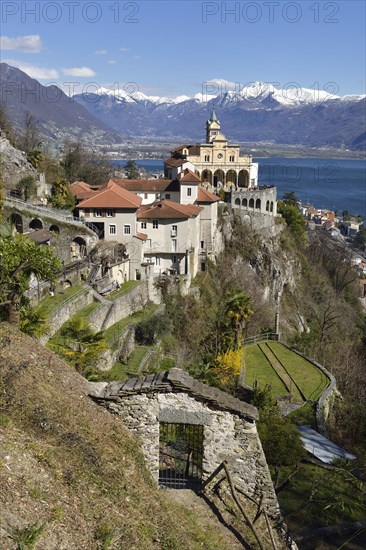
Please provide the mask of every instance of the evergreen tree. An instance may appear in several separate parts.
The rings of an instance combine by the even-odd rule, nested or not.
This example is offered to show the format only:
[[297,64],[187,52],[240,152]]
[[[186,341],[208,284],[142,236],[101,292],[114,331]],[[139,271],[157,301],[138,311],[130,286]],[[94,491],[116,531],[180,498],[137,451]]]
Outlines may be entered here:
[[140,175],[139,170],[137,164],[135,160],[128,160],[128,161],[125,168],[125,172],[127,179],[139,179]]

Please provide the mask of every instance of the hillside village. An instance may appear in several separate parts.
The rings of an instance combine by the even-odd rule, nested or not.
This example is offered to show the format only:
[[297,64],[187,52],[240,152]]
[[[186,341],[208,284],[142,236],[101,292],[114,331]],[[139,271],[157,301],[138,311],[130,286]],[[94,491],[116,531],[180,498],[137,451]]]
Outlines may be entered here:
[[[355,461],[357,456],[342,448],[348,437],[330,443],[328,436],[335,433],[332,409],[338,406],[339,392],[335,375],[317,357],[317,361],[301,351],[313,329],[311,315],[305,318],[306,309],[292,304],[304,297],[296,291],[302,276],[313,276],[302,265],[296,249],[304,246],[305,224],[297,204],[278,203],[276,186],[258,185],[258,164],[226,139],[214,109],[206,124],[206,142],[174,148],[164,163],[164,179],[112,178],[96,183],[71,181],[68,190],[74,200],[73,212],[49,207],[50,183],[38,174],[37,196],[25,201],[8,192],[4,199],[5,220],[13,225],[9,234],[24,234],[38,247],[50,247],[61,261],[56,280],[48,281],[32,275],[24,297],[40,312],[47,312],[48,330],[33,331],[43,365],[46,349],[56,351],[65,359],[76,356],[76,339],[65,352],[65,333],[73,329],[102,343],[97,359],[72,364],[80,374],[80,384],[73,380],[62,399],[76,400],[71,388],[75,385],[83,396],[85,410],[103,423],[100,411],[111,411],[138,439],[147,473],[161,487],[206,488],[221,471],[226,482],[217,481],[215,506],[220,510],[226,526],[235,531],[234,543],[226,532],[217,548],[242,547],[273,549],[298,547],[282,516],[282,502],[275,491],[282,482],[286,485],[289,465],[284,458],[281,473],[275,460],[268,452],[260,399],[269,399],[270,418],[286,429],[295,461],[304,460],[303,445],[319,468],[335,459]],[[348,247],[343,237],[352,237],[357,225],[355,220],[339,220],[338,231],[334,213],[319,211],[309,205],[303,208],[310,244],[318,254],[328,249],[334,257]],[[350,259],[350,268],[341,273],[346,288],[366,273],[363,258],[357,254]],[[238,499],[236,491],[245,497],[244,530],[237,518],[232,522],[226,508]],[[216,355],[213,371],[220,365],[220,344],[225,351],[221,354],[222,370],[213,376],[205,372],[204,353]],[[328,336],[335,323],[326,317],[320,338],[329,354],[333,343]],[[290,208],[301,230],[299,234],[286,232],[286,208]],[[365,307],[366,285],[361,277],[362,289],[354,299],[354,316]],[[85,529],[82,548],[118,548],[117,543],[100,547]],[[155,324],[151,341],[139,341],[139,331],[147,330],[143,322]],[[163,317],[171,326],[167,342],[156,333]],[[8,329],[3,353],[8,363],[12,353],[12,329]],[[310,531],[319,525],[310,520],[308,538],[300,539],[299,548],[311,549]],[[320,303],[331,294],[322,287],[313,299]],[[307,424],[300,437],[290,422],[303,424],[303,413]],[[356,323],[346,303],[344,321],[349,315],[349,331]],[[77,453],[90,447],[76,435]],[[55,541],[47,539],[50,548],[56,547],[64,532],[60,529]],[[347,514],[346,520],[362,521],[362,513]],[[47,399],[40,384],[33,399]],[[153,539],[150,547],[169,548]],[[295,332],[297,337],[296,346],[287,344]],[[10,519],[3,534],[8,544]],[[30,367],[41,376],[35,359]],[[357,453],[362,446],[358,441],[352,450]],[[38,415],[30,410],[28,423]],[[325,459],[322,445],[329,446]],[[48,372],[53,370],[51,353]],[[176,443],[184,441],[183,452]],[[329,297],[330,312],[335,306]],[[273,391],[273,402],[266,394]],[[196,548],[191,540],[187,547]]]

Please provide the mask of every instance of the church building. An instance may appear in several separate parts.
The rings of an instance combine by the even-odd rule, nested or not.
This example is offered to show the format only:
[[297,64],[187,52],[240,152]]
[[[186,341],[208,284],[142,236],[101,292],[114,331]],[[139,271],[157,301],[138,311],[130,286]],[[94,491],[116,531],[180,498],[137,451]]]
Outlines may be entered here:
[[208,185],[218,189],[223,188],[230,190],[239,189],[251,189],[258,186],[258,164],[252,162],[252,155],[240,155],[240,146],[235,144],[229,144],[227,138],[221,132],[221,126],[214,109],[210,118],[206,123],[206,142],[194,145],[183,145],[171,151],[171,157],[165,160],[164,165],[165,178],[172,179],[178,177],[179,173],[187,168],[195,172],[204,186]]

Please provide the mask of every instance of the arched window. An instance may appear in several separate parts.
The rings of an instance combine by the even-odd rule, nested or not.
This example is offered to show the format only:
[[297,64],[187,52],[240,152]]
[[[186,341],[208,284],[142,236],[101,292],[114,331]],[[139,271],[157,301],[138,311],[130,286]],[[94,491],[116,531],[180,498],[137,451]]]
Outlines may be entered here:
[[249,201],[249,208],[253,208],[254,210],[254,200],[252,197]]
[[240,200],[241,199],[237,198],[235,200],[235,205],[239,205],[240,207]]
[[246,207],[248,206],[248,202],[247,198],[244,198],[242,201],[242,206]]
[[273,201],[271,201],[270,206],[270,212],[273,212],[273,208],[274,206]]
[[53,232],[59,234],[60,232],[60,230],[58,226],[56,225],[51,225],[49,230],[51,231],[49,232]]
[[262,208],[261,207],[261,200],[259,199],[257,199],[255,204],[255,208],[258,209]]
[[266,211],[268,212],[269,211],[270,203],[267,199],[266,206]]

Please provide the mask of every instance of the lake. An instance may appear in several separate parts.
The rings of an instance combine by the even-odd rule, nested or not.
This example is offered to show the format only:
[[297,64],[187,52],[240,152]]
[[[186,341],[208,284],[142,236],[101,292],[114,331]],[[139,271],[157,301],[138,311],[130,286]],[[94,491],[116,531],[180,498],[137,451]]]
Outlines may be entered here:
[[[361,214],[366,220],[366,160],[350,159],[306,158],[257,158],[253,157],[254,162],[259,162],[259,184],[275,185],[278,190],[278,198],[282,197],[283,193],[293,191],[303,203],[309,202],[318,208],[325,208],[340,211],[347,210],[354,214]],[[152,173],[159,173],[163,171],[163,160],[146,159],[137,161],[138,166]],[[115,165],[124,166],[127,161],[114,161]]]

